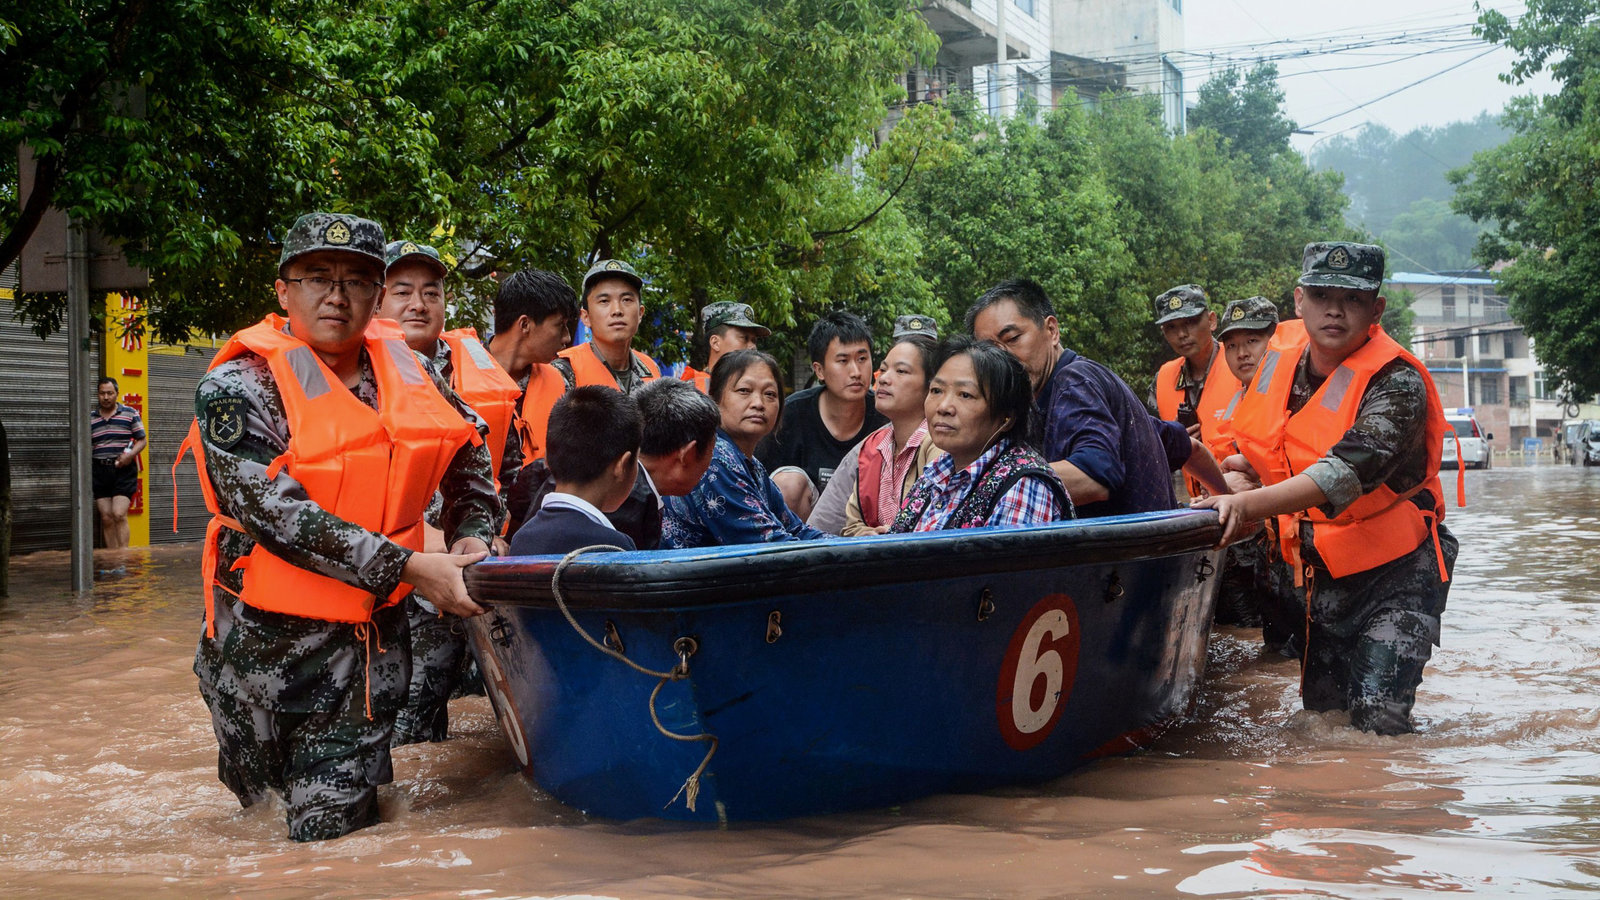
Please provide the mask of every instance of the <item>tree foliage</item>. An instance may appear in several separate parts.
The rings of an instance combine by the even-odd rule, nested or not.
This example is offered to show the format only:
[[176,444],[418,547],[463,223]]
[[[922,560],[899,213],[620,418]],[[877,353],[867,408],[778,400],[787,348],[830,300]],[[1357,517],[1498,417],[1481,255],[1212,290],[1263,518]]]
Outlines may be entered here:
[[1067,103],[1035,122],[1022,114],[999,123],[980,113],[970,95],[951,99],[954,126],[948,144],[904,193],[907,217],[922,233],[922,274],[948,306],[950,321],[960,323],[973,300],[1001,280],[1025,276],[1039,282],[1054,302],[1065,338],[1081,351],[1111,363],[1136,361],[1126,351],[1139,343],[1142,304],[1137,294],[1126,287],[1135,263],[1119,231],[1113,195],[1102,174],[1084,110]]
[[1291,295],[1306,242],[1357,237],[1342,221],[1346,201],[1334,173],[1312,173],[1298,154],[1283,152],[1261,159],[1243,152],[1211,129],[1198,129],[1184,136],[1169,136],[1162,127],[1159,108],[1153,98],[1140,97],[1107,104],[1092,120],[1101,165],[1117,200],[1117,222],[1137,262],[1124,286],[1140,297],[1140,378],[1148,378],[1170,352],[1150,322],[1149,300],[1167,288],[1184,283],[1199,283],[1219,307],[1228,301],[1260,294],[1276,301],[1285,315],[1292,315]]
[[1233,153],[1250,158],[1264,168],[1272,158],[1290,151],[1289,140],[1297,125],[1284,112],[1285,95],[1279,83],[1276,64],[1262,63],[1246,72],[1230,68],[1208,80],[1201,87],[1195,107],[1186,115],[1190,128],[1210,130],[1225,139]]
[[[539,265],[575,278],[599,254],[633,257],[671,303],[661,329],[669,333],[690,323],[686,309],[702,296],[738,293],[778,323],[793,320],[798,288],[847,282],[883,262],[851,256],[869,250],[876,222],[840,221],[846,187],[833,170],[868,141],[899,90],[893,77],[935,47],[922,18],[900,0],[634,0],[623,5],[605,0],[366,0],[259,0],[223,5],[187,0],[42,0],[15,13],[18,43],[5,51],[6,137],[28,141],[60,175],[42,196],[131,244],[134,259],[152,268],[151,324],[164,337],[234,327],[267,307],[277,237],[297,213],[316,208],[347,210],[375,217],[395,235],[447,234],[467,250],[474,270]],[[129,116],[119,106],[125,84],[139,87],[146,115]],[[0,219],[9,247],[26,234],[26,218]],[[47,314],[60,298],[36,298],[35,314]],[[832,282],[809,273],[838,267]]]
[[1369,123],[1351,135],[1339,135],[1317,144],[1311,160],[1316,168],[1341,172],[1351,202],[1350,221],[1380,236],[1398,259],[1399,267],[1431,272],[1470,266],[1471,253],[1481,228],[1448,208],[1454,190],[1447,177],[1449,170],[1467,164],[1475,152],[1499,145],[1509,134],[1496,115],[1484,112],[1475,119],[1436,127],[1420,127],[1400,135],[1383,126]]
[[1508,298],[1510,313],[1536,342],[1543,363],[1584,395],[1600,392],[1600,296],[1593,288],[1600,280],[1600,208],[1600,160],[1593,151],[1600,141],[1600,3],[1595,0],[1533,0],[1517,23],[1490,9],[1480,15],[1479,32],[1488,39],[1511,47],[1518,55],[1507,79],[1517,83],[1548,67],[1560,89],[1550,96],[1514,99],[1504,118],[1514,135],[1501,146],[1475,154],[1470,165],[1450,174],[1457,187],[1454,209],[1490,226],[1479,239],[1475,255],[1482,263],[1511,262],[1500,274],[1499,291]]

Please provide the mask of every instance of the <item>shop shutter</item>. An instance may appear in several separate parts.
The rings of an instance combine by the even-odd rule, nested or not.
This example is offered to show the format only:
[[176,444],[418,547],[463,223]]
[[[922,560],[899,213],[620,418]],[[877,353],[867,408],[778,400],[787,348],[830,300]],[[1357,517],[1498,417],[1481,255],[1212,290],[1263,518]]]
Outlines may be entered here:
[[69,548],[71,527],[67,363],[67,341],[64,333],[57,333],[42,341],[29,326],[14,319],[15,307],[11,300],[0,298],[0,389],[0,422],[4,425],[9,446],[13,511],[12,554],[46,550],[63,550]]
[[173,530],[173,462],[194,418],[194,396],[196,388],[215,352],[213,348],[189,347],[182,353],[166,352],[169,348],[153,349],[148,358],[151,397],[147,403],[147,430],[150,436],[150,470],[147,475],[150,522],[150,542],[154,544],[202,540],[209,517],[191,456],[186,456],[177,473],[177,532]]

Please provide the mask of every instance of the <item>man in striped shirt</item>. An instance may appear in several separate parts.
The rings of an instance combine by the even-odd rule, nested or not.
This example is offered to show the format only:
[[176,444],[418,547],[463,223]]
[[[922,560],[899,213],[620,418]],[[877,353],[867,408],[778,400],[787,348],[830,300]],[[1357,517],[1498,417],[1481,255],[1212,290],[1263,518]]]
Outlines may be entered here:
[[146,435],[138,410],[118,402],[119,387],[114,377],[101,378],[98,387],[98,408],[91,412],[92,484],[104,545],[108,548],[124,548],[129,542],[128,509],[138,489],[138,456],[146,445]]

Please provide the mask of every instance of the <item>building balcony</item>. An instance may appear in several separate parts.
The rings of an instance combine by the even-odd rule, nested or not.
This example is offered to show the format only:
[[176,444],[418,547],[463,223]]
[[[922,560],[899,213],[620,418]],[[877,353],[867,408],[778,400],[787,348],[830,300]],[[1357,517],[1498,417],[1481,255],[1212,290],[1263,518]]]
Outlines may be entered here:
[[[937,61],[940,67],[966,68],[996,62],[998,30],[994,21],[973,11],[971,0],[924,0],[918,11],[942,42]],[[1026,59],[1032,57],[1031,49],[1008,31],[1006,42],[1006,59]]]

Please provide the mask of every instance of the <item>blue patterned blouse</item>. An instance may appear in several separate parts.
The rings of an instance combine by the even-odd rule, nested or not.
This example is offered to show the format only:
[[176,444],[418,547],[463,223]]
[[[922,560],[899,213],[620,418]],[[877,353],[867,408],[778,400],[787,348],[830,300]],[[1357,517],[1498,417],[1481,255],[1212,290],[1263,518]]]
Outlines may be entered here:
[[759,461],[744,455],[725,433],[719,429],[710,466],[694,490],[687,496],[666,497],[663,513],[661,547],[665,549],[820,539],[829,539],[833,536],[807,526],[786,505],[780,491]]

